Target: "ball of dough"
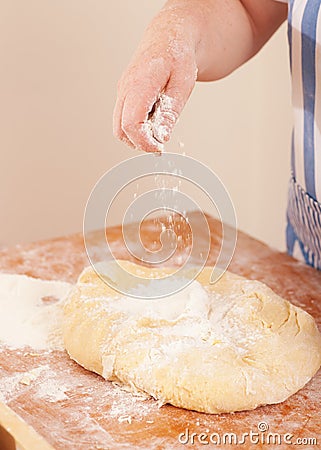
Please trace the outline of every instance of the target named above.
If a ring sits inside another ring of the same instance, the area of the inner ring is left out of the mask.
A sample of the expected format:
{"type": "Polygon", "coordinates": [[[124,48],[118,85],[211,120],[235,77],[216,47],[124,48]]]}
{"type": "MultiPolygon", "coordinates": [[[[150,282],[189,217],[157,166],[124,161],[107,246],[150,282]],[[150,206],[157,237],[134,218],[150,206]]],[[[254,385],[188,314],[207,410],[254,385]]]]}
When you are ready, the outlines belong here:
{"type": "MultiPolygon", "coordinates": [[[[101,375],[107,380],[119,380],[129,386],[145,392],[164,403],[207,413],[219,413],[254,409],[262,405],[282,402],[305,385],[321,366],[321,336],[312,317],[308,313],[286,301],[261,282],[246,279],[228,272],[215,284],[209,284],[211,268],[204,268],[196,280],[177,294],[157,300],[135,299],[121,295],[107,286],[90,267],[83,271],[64,305],[64,343],[70,357],[84,367],[101,375]]],[[[122,265],[129,271],[148,278],[172,273],[170,269],[151,269],[128,262],[122,261],[122,265]]]]}

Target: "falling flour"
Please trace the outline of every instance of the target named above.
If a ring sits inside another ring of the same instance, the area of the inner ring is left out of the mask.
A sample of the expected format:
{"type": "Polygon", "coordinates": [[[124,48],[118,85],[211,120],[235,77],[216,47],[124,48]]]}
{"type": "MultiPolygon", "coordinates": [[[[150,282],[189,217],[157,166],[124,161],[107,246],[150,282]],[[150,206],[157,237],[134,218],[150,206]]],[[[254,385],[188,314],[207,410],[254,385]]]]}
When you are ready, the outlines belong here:
{"type": "Polygon", "coordinates": [[[32,278],[24,275],[8,274],[0,274],[0,342],[11,348],[20,348],[28,346],[34,349],[58,349],[63,350],[63,346],[61,326],[62,311],[61,306],[62,301],[70,290],[72,285],[65,282],[49,281],[32,278]]]}

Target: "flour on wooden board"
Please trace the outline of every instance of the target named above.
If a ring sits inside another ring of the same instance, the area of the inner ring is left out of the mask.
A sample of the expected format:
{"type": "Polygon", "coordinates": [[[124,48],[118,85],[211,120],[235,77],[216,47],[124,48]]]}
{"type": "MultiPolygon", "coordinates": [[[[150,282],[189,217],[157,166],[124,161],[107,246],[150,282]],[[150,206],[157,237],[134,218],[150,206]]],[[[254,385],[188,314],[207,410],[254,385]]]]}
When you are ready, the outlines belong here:
{"type": "Polygon", "coordinates": [[[28,346],[34,349],[55,349],[64,350],[61,327],[62,313],[61,305],[63,300],[71,288],[71,284],[64,282],[40,280],[23,275],[9,274],[4,274],[0,273],[0,344],[2,343],[10,348],[20,348],[28,346]]]}

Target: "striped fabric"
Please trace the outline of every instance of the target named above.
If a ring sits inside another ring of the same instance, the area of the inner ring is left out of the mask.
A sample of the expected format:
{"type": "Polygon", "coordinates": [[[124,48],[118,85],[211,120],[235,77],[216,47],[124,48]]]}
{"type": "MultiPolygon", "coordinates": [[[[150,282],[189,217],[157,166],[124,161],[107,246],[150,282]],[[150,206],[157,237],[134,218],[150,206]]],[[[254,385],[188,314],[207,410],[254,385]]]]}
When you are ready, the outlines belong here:
{"type": "Polygon", "coordinates": [[[292,79],[292,99],[294,114],[294,126],[292,140],[291,165],[292,175],[289,188],[289,196],[287,214],[288,223],[287,228],[287,247],[290,254],[303,260],[308,264],[321,270],[321,129],[321,0],[278,0],[289,4],[288,21],[288,33],[292,79]]]}
{"type": "Polygon", "coordinates": [[[299,250],[306,263],[316,268],[321,269],[321,204],[315,200],[292,178],[289,188],[288,210],[287,243],[288,250],[290,254],[297,255],[295,251],[295,245],[298,245],[297,251],[299,250]]]}

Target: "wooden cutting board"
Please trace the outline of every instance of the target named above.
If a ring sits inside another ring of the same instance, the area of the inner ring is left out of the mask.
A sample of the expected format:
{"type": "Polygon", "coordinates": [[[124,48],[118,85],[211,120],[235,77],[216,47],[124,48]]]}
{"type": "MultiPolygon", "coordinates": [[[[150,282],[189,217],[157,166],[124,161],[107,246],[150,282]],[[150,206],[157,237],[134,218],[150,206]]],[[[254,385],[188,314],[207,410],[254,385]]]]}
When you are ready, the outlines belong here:
{"type": "MultiPolygon", "coordinates": [[[[27,348],[12,350],[0,345],[0,385],[7,382],[8,390],[5,404],[0,402],[0,424],[9,430],[19,444],[26,450],[49,449],[73,450],[124,449],[173,449],[186,447],[203,448],[206,441],[215,448],[231,448],[236,438],[241,448],[267,448],[264,442],[272,432],[277,444],[274,448],[289,448],[289,438],[294,443],[299,439],[306,439],[300,448],[319,448],[321,444],[321,375],[320,371],[306,387],[282,404],[261,407],[253,411],[218,415],[209,415],[181,409],[166,405],[161,407],[153,400],[146,400],[136,397],[96,375],[85,370],[69,359],[64,351],[44,351],[34,352],[27,348]],[[44,368],[29,385],[20,382],[24,374],[39,367],[44,368]],[[252,443],[247,433],[252,435],[252,443]]],[[[321,272],[312,269],[244,234],[239,231],[236,251],[229,269],[248,278],[262,280],[279,294],[313,315],[320,328],[321,324],[321,272]]],[[[0,251],[0,272],[24,274],[38,278],[74,282],[81,271],[88,264],[81,234],[18,246],[0,251]]],[[[116,257],[130,259],[123,242],[120,226],[107,229],[108,238],[116,257]]],[[[213,263],[218,253],[222,228],[215,219],[208,217],[211,234],[211,252],[208,264],[213,263]]],[[[146,221],[142,227],[143,242],[148,247],[157,244],[160,228],[154,221],[146,221]]],[[[180,251],[184,246],[184,228],[179,225],[182,238],[180,251]]],[[[97,250],[101,244],[97,238],[97,250]]]]}

